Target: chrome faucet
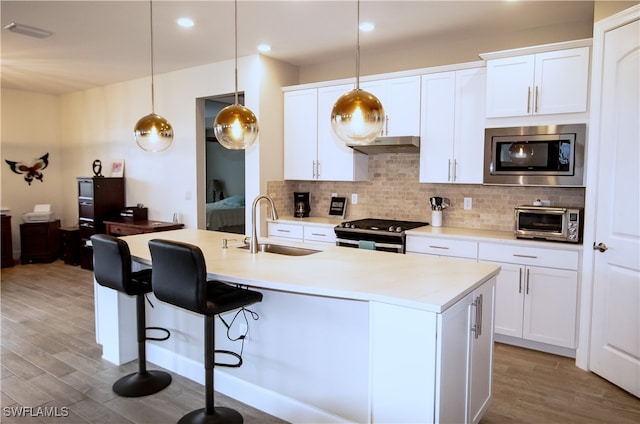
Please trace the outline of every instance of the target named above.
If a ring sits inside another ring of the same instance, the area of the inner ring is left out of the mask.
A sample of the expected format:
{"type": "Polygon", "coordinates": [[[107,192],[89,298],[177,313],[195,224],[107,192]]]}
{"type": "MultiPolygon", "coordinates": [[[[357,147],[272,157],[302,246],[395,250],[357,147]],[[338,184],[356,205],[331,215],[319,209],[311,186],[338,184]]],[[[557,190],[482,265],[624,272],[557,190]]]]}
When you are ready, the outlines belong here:
{"type": "Polygon", "coordinates": [[[258,252],[258,239],[256,225],[256,209],[258,204],[260,200],[265,199],[270,203],[272,219],[277,221],[278,216],[273,200],[269,196],[265,195],[258,195],[254,200],[252,206],[252,236],[250,240],[250,245],[249,247],[252,254],[258,252]]]}

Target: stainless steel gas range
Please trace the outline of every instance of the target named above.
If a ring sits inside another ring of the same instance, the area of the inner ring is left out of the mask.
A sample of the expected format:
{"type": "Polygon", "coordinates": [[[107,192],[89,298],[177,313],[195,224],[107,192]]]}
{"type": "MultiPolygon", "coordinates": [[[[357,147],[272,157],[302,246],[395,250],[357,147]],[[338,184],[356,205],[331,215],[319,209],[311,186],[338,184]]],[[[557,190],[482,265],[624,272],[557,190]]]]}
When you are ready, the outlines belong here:
{"type": "Polygon", "coordinates": [[[404,221],[369,218],[343,222],[334,228],[336,236],[336,245],[340,246],[392,252],[397,253],[405,253],[406,247],[406,238],[405,231],[428,225],[427,222],[404,221]]]}

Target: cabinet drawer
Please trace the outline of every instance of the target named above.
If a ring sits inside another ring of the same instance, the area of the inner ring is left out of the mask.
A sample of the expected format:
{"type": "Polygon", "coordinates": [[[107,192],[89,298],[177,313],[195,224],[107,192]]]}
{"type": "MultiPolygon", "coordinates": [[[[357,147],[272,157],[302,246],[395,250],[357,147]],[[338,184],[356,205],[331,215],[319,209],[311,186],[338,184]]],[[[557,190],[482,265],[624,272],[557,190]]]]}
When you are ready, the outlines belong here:
{"type": "Polygon", "coordinates": [[[301,225],[290,224],[274,222],[270,222],[268,225],[268,237],[277,237],[294,239],[301,240],[303,239],[303,226],[301,225]]]}
{"type": "Polygon", "coordinates": [[[449,239],[425,237],[407,236],[406,243],[406,251],[411,252],[429,254],[441,256],[447,256],[465,258],[476,260],[478,255],[478,243],[473,241],[453,240],[449,239]]]}
{"type": "Polygon", "coordinates": [[[304,241],[315,241],[331,243],[335,243],[336,238],[333,226],[313,226],[305,225],[303,231],[304,237],[304,241]]]}
{"type": "Polygon", "coordinates": [[[94,220],[90,219],[86,219],[80,218],[79,221],[79,235],[81,239],[87,239],[91,237],[91,235],[95,234],[94,220]]]}
{"type": "Polygon", "coordinates": [[[107,224],[106,230],[107,234],[118,236],[122,236],[140,234],[144,232],[140,229],[123,225],[113,224],[107,224]]]}
{"type": "Polygon", "coordinates": [[[82,218],[88,218],[93,219],[94,217],[94,206],[92,201],[82,200],[80,201],[79,202],[79,217],[82,218]]]}
{"type": "Polygon", "coordinates": [[[520,246],[508,244],[480,243],[479,250],[479,260],[524,264],[525,265],[532,265],[563,269],[578,270],[579,253],[575,251],[570,251],[555,249],[540,248],[525,246],[520,246]]]}

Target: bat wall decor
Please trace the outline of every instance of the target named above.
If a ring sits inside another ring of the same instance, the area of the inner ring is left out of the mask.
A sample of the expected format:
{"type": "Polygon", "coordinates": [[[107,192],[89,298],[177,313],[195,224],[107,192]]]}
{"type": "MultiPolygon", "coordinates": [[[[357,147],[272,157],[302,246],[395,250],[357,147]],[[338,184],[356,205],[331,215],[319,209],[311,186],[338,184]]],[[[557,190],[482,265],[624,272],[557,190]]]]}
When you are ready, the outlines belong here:
{"type": "Polygon", "coordinates": [[[18,161],[20,162],[5,160],[5,161],[10,167],[14,173],[24,175],[24,180],[30,185],[33,180],[36,179],[42,182],[44,176],[42,172],[48,165],[48,160],[49,152],[39,158],[34,160],[31,166],[22,161],[18,161]]]}

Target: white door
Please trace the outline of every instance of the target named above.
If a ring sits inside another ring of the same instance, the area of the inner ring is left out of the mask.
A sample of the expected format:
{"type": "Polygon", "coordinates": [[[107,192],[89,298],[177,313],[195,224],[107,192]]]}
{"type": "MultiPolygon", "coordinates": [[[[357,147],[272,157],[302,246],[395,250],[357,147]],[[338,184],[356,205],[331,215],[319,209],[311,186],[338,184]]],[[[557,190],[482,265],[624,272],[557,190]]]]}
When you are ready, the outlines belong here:
{"type": "Polygon", "coordinates": [[[635,16],[625,25],[604,30],[604,47],[602,61],[594,64],[594,68],[602,66],[602,82],[601,101],[595,106],[597,111],[592,118],[592,123],[600,124],[597,133],[599,146],[597,171],[598,175],[595,233],[595,244],[602,243],[602,250],[594,253],[593,300],[590,369],[640,398],[640,197],[640,176],[638,160],[640,156],[640,46],[640,25],[636,8],[635,16]]]}
{"type": "Polygon", "coordinates": [[[290,180],[311,180],[316,178],[317,141],[318,137],[317,130],[318,109],[317,100],[317,88],[287,92],[284,95],[284,178],[290,180]]]}

